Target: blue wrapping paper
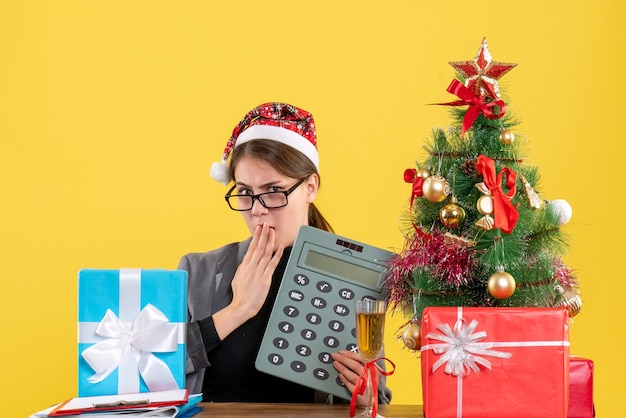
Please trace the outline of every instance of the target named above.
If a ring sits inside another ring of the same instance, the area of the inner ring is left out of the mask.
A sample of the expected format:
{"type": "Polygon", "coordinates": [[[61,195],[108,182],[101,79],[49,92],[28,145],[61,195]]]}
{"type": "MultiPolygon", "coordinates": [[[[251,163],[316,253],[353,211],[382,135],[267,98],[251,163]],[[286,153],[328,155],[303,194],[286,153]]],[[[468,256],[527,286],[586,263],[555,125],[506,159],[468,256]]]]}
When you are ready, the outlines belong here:
{"type": "Polygon", "coordinates": [[[145,392],[158,390],[181,389],[185,387],[186,331],[187,303],[187,272],[179,270],[147,269],[130,269],[110,270],[84,269],[79,272],[78,283],[78,397],[145,392]]]}

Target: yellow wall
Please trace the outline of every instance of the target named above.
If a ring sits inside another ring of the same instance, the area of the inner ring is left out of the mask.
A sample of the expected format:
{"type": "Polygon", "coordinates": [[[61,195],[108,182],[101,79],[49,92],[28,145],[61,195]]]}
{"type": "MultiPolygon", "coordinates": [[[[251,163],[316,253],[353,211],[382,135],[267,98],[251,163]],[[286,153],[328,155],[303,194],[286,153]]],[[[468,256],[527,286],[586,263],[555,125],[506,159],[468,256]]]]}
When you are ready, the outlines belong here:
{"type": "MultiPolygon", "coordinates": [[[[501,82],[512,111],[522,122],[518,132],[532,138],[529,162],[541,168],[543,197],[568,199],[575,211],[567,230],[573,241],[566,261],[579,272],[585,307],[572,326],[572,351],[596,361],[595,397],[600,418],[616,417],[623,408],[623,313],[626,288],[621,272],[626,215],[620,170],[625,158],[623,108],[626,92],[623,79],[624,17],[620,0],[487,2],[447,1],[320,1],[269,3],[242,1],[67,1],[1,0],[0,15],[0,334],[2,416],[23,416],[76,394],[76,273],[81,268],[175,268],[182,253],[207,250],[247,236],[239,215],[229,211],[221,198],[226,189],[207,177],[210,163],[218,158],[233,126],[251,106],[270,100],[290,101],[313,112],[317,120],[323,182],[318,204],[340,234],[394,250],[403,244],[400,218],[408,206],[409,186],[402,182],[402,172],[421,156],[423,142],[433,127],[450,125],[446,109],[426,104],[454,99],[445,90],[455,73],[447,62],[473,58],[484,35],[496,60],[520,63],[501,82]]],[[[392,337],[403,319],[393,316],[387,329],[388,354],[398,365],[396,374],[389,379],[397,403],[421,403],[419,361],[392,337]]]]}

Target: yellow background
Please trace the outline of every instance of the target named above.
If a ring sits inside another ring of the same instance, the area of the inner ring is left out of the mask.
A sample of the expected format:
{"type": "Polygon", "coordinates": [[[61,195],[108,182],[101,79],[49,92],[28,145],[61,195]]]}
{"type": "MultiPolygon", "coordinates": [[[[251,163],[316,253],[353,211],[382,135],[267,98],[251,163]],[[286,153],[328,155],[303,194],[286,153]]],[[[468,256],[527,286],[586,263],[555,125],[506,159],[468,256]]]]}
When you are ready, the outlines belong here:
{"type": "MultiPolygon", "coordinates": [[[[397,251],[403,243],[401,218],[407,209],[410,186],[403,182],[402,172],[422,156],[422,146],[432,127],[450,125],[447,109],[426,104],[454,100],[445,90],[455,73],[447,62],[473,59],[484,35],[495,60],[520,64],[499,83],[510,102],[509,110],[523,122],[516,132],[531,139],[527,163],[539,166],[543,181],[537,188],[545,199],[566,198],[575,210],[566,230],[572,238],[566,262],[578,271],[585,303],[571,330],[572,352],[595,360],[595,397],[599,418],[624,416],[623,386],[626,287],[622,276],[625,209],[623,186],[624,138],[624,13],[619,0],[492,2],[438,1],[320,1],[269,3],[244,1],[64,1],[0,0],[0,306],[1,416],[23,416],[76,394],[76,281],[79,268],[175,268],[182,253],[212,249],[247,236],[241,216],[228,210],[222,198],[225,188],[208,178],[209,163],[218,159],[234,125],[253,105],[274,100],[291,102],[313,112],[317,120],[322,182],[318,205],[341,235],[397,251]]],[[[389,380],[396,403],[421,403],[419,360],[392,338],[403,319],[394,315],[387,326],[388,356],[397,363],[397,371],[389,380]]]]}

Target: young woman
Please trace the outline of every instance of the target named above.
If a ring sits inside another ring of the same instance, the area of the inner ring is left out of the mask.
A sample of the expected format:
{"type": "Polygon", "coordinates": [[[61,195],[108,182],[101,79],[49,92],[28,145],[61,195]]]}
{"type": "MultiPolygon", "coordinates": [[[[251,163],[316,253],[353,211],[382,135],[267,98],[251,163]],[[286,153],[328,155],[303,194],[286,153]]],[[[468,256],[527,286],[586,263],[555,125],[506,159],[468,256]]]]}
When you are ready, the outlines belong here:
{"type": "MultiPolygon", "coordinates": [[[[211,176],[222,183],[235,182],[225,197],[229,207],[241,213],[251,235],[246,241],[229,244],[211,252],[186,254],[180,261],[179,268],[189,273],[189,314],[188,331],[187,386],[192,393],[203,393],[203,401],[287,402],[333,402],[331,395],[317,393],[312,389],[257,371],[254,363],[286,265],[290,251],[301,225],[311,225],[329,232],[332,228],[313,203],[320,185],[319,167],[314,120],[309,112],[285,103],[266,103],[251,110],[236,127],[227,145],[220,163],[215,163],[211,170],[211,176]]],[[[359,354],[343,350],[333,354],[334,365],[347,389],[352,391],[365,362],[359,354]]],[[[382,376],[378,402],[388,404],[391,395],[382,376]]]]}

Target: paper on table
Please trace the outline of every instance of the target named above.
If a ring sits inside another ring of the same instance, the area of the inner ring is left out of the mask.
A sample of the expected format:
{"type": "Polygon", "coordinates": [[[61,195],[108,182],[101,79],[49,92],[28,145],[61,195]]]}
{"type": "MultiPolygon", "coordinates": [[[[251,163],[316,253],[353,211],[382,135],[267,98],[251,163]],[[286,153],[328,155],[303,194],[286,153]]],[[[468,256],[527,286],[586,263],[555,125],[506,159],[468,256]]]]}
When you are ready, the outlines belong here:
{"type": "Polygon", "coordinates": [[[101,415],[108,411],[124,409],[129,410],[141,408],[143,410],[154,409],[158,407],[180,405],[186,403],[188,393],[187,389],[177,389],[173,390],[149,392],[119,395],[110,395],[86,397],[77,397],[69,400],[53,410],[49,415],[54,416],[92,412],[97,412],[101,415]]]}
{"type": "MultiPolygon", "coordinates": [[[[65,415],[65,417],[75,417],[79,416],[84,417],[89,417],[94,416],[111,418],[116,417],[147,417],[172,418],[183,415],[178,415],[182,412],[182,407],[172,406],[165,407],[147,408],[142,408],[131,410],[125,409],[125,410],[85,413],[78,415],[65,415]]],[[[29,418],[48,418],[50,413],[59,405],[54,406],[37,412],[29,416],[29,418]]]]}

